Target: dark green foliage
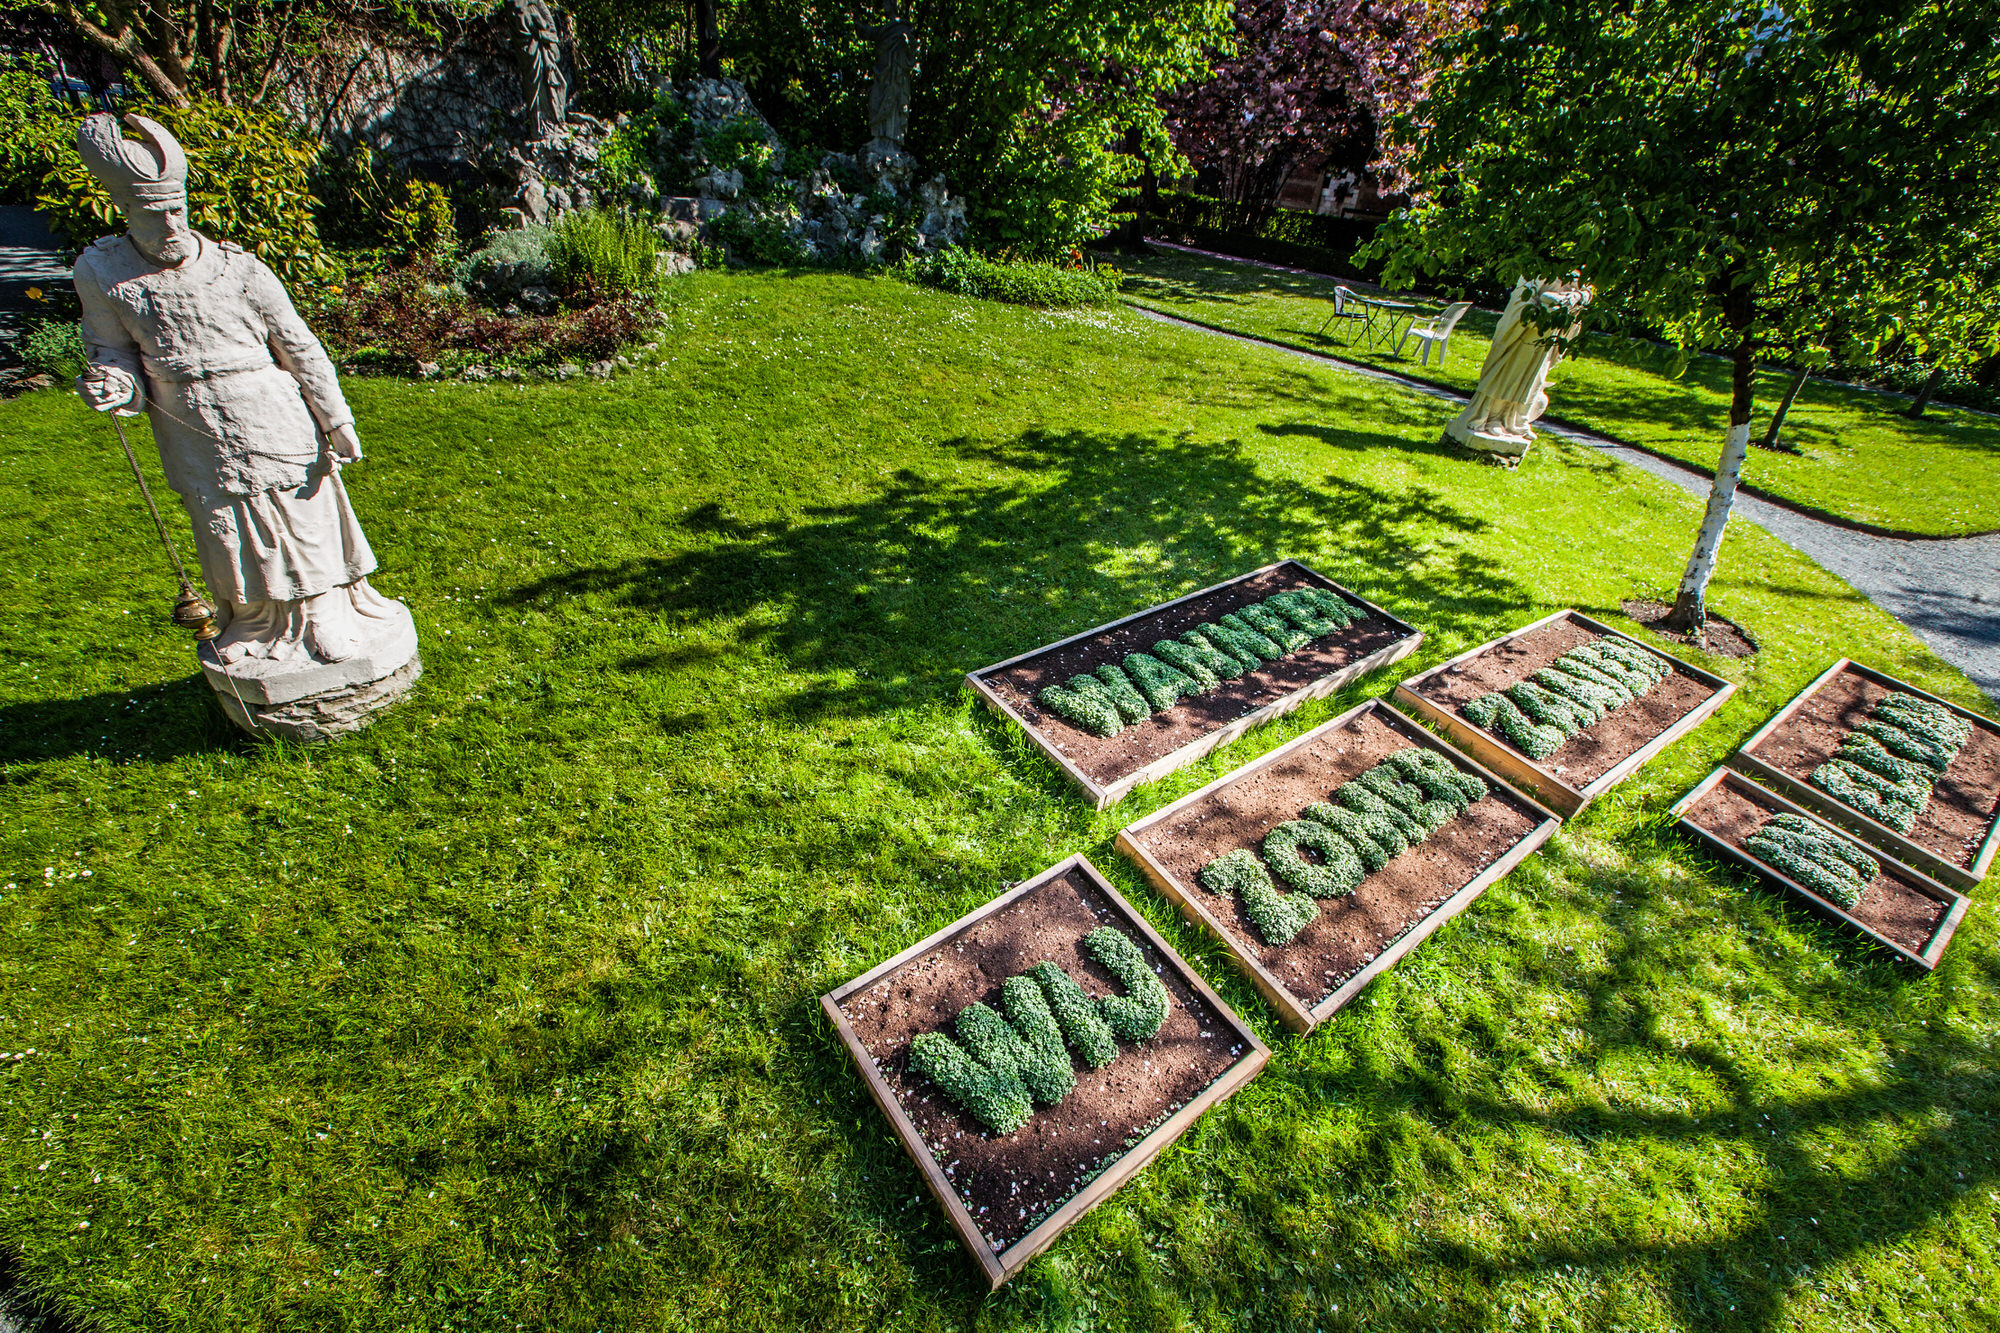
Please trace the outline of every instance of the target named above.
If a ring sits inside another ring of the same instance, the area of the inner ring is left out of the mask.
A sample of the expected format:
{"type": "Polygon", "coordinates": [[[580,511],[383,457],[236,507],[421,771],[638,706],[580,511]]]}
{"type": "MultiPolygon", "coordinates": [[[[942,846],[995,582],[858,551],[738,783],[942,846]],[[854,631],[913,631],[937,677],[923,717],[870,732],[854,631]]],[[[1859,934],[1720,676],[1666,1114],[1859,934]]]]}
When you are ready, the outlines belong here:
{"type": "Polygon", "coordinates": [[[1349,843],[1369,874],[1379,869],[1391,859],[1396,851],[1408,845],[1383,816],[1363,814],[1348,808],[1326,802],[1316,802],[1301,812],[1301,818],[1329,827],[1349,843]]]}
{"type": "Polygon", "coordinates": [[[1891,780],[1901,782],[1916,780],[1929,782],[1933,772],[1928,766],[1893,755],[1871,736],[1856,730],[1843,738],[1839,757],[1891,780]]]}
{"type": "Polygon", "coordinates": [[[1324,635],[1343,628],[1363,617],[1351,604],[1320,589],[1302,588],[1279,593],[1267,598],[1262,604],[1314,636],[1324,635]]]}
{"type": "Polygon", "coordinates": [[[1811,781],[1844,803],[1906,834],[1930,800],[1933,781],[1947,770],[1971,731],[1969,724],[1938,705],[1898,691],[1877,702],[1869,717],[1843,738],[1841,751],[1811,774],[1811,781]]]}
{"type": "Polygon", "coordinates": [[[1128,994],[1091,1000],[1078,984],[1052,962],[1045,961],[1001,984],[1005,1017],[979,1001],[962,1008],[955,1019],[958,1043],[938,1032],[921,1034],[911,1042],[910,1068],[933,1082],[977,1119],[1003,1135],[1025,1126],[1036,1102],[1053,1106],[1074,1090],[1075,1076],[1064,1038],[1075,1044],[1093,1069],[1117,1058],[1114,1036],[1137,1042],[1154,1036],[1168,1013],[1169,997],[1138,947],[1116,929],[1101,926],[1083,938],[1080,947],[1118,977],[1128,994]]]}
{"type": "Polygon", "coordinates": [[[1401,779],[1396,768],[1384,761],[1355,779],[1355,785],[1375,795],[1410,821],[1416,831],[1409,839],[1413,842],[1420,841],[1455,816],[1462,807],[1461,802],[1428,800],[1423,789],[1401,779]]]}
{"type": "MultiPolygon", "coordinates": [[[[1202,654],[1186,644],[1173,640],[1160,640],[1153,646],[1152,655],[1176,669],[1193,681],[1201,692],[1214,688],[1223,677],[1204,660],[1211,654],[1202,654]]],[[[1183,691],[1190,694],[1196,691],[1183,691]]]]}
{"type": "Polygon", "coordinates": [[[1164,986],[1148,967],[1143,952],[1121,932],[1109,927],[1099,927],[1085,936],[1081,947],[1115,976],[1126,987],[1127,995],[1101,997],[1097,1002],[1100,1015],[1115,1036],[1128,1041],[1147,1040],[1156,1034],[1170,1010],[1170,999],[1164,986]]]}
{"type": "Polygon", "coordinates": [[[1488,795],[1488,785],[1478,775],[1466,772],[1438,752],[1415,746],[1392,753],[1384,762],[1408,781],[1422,789],[1431,799],[1455,804],[1461,810],[1488,795]]]}
{"type": "Polygon", "coordinates": [[[1115,737],[1124,725],[1116,699],[1100,680],[1092,676],[1077,675],[1065,685],[1046,686],[1035,695],[1036,702],[1079,728],[1103,738],[1115,737]]]}
{"type": "Polygon", "coordinates": [[[550,274],[561,291],[569,294],[604,299],[654,291],[658,286],[659,235],[651,225],[639,219],[604,210],[582,209],[565,214],[548,228],[545,246],[550,274]]]}
{"type": "Polygon", "coordinates": [[[1156,711],[1171,707],[1182,696],[1197,692],[1200,688],[1195,681],[1180,671],[1145,653],[1132,653],[1122,661],[1125,672],[1156,711]]]}
{"type": "Polygon", "coordinates": [[[1745,848],[1794,881],[1850,910],[1855,907],[1870,881],[1880,873],[1880,864],[1845,840],[1796,815],[1782,814],[1773,817],[1745,839],[1745,848]]]}
{"type": "Polygon", "coordinates": [[[1284,894],[1277,887],[1262,863],[1248,848],[1239,848],[1211,861],[1198,872],[1197,880],[1209,892],[1234,896],[1242,902],[1243,912],[1269,945],[1285,945],[1319,914],[1318,904],[1308,893],[1284,894]]]}
{"type": "MultiPolygon", "coordinates": [[[[1234,615],[1235,619],[1254,629],[1275,643],[1286,653],[1294,651],[1310,641],[1313,635],[1294,624],[1285,617],[1259,602],[1239,609],[1234,615]]],[[[1224,623],[1229,623],[1230,617],[1224,617],[1224,623]]]]}
{"type": "Polygon", "coordinates": [[[1218,624],[1203,624],[1193,631],[1206,638],[1221,651],[1231,654],[1244,664],[1246,670],[1253,670],[1267,661],[1274,661],[1284,656],[1284,650],[1269,638],[1232,615],[1225,615],[1218,624]]]}
{"type": "Polygon", "coordinates": [[[961,247],[953,247],[902,261],[894,270],[906,279],[964,296],[1025,305],[1059,308],[1106,304],[1114,299],[1125,276],[1115,267],[1063,268],[1053,264],[1001,260],[983,256],[961,247]]]}
{"type": "Polygon", "coordinates": [[[1131,681],[1117,664],[1107,663],[1096,668],[1092,674],[1098,679],[1123,721],[1133,723],[1145,720],[1152,712],[1147,700],[1132,686],[1131,681]]]}
{"type": "Polygon", "coordinates": [[[20,343],[19,354],[28,374],[49,374],[63,385],[84,374],[89,365],[78,322],[71,320],[42,320],[31,327],[20,343]]]}
{"type": "Polygon", "coordinates": [[[1118,1049],[1114,1036],[1089,996],[1071,976],[1053,962],[1044,960],[1030,974],[1039,983],[1050,1010],[1069,1042],[1093,1069],[1102,1067],[1118,1057],[1118,1049]]]}
{"type": "Polygon", "coordinates": [[[1305,819],[1283,822],[1266,833],[1262,845],[1264,858],[1281,879],[1319,899],[1350,894],[1367,873],[1357,851],[1330,827],[1305,819]],[[1303,857],[1300,849],[1309,849],[1321,855],[1324,864],[1314,864],[1303,857]]]}
{"type": "Polygon", "coordinates": [[[1422,834],[1407,815],[1356,781],[1351,781],[1334,790],[1333,797],[1339,804],[1371,820],[1370,835],[1392,856],[1400,853],[1414,842],[1421,841],[1422,834]]]}
{"type": "Polygon", "coordinates": [[[1556,751],[1564,741],[1601,718],[1603,713],[1649,690],[1672,670],[1662,658],[1636,645],[1606,637],[1567,651],[1531,678],[1471,701],[1463,710],[1466,717],[1484,729],[1497,732],[1531,758],[1539,760],[1556,751]]]}
{"type": "Polygon", "coordinates": [[[910,1068],[936,1085],[975,1118],[1001,1134],[1013,1133],[1027,1123],[1033,1112],[1032,1099],[1019,1079],[982,1064],[943,1033],[929,1032],[918,1035],[911,1043],[910,1068]]]}
{"type": "Polygon", "coordinates": [[[1247,668],[1244,663],[1230,653],[1217,648],[1196,631],[1186,631],[1180,637],[1181,643],[1194,651],[1200,661],[1220,678],[1231,678],[1242,675],[1247,668]]]}
{"type": "Polygon", "coordinates": [[[1559,749],[1566,737],[1554,728],[1536,724],[1526,717],[1508,696],[1498,693],[1489,693],[1467,703],[1462,710],[1467,718],[1484,729],[1498,733],[1532,759],[1541,759],[1559,749]]]}

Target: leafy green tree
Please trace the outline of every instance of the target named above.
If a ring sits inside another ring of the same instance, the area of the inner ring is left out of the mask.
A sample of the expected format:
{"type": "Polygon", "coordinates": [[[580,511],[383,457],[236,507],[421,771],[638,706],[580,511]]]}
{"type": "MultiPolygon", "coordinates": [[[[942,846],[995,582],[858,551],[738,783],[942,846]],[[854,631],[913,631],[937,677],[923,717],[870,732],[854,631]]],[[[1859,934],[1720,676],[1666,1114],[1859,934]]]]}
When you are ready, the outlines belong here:
{"type": "Polygon", "coordinates": [[[1792,0],[1758,9],[1723,0],[1501,0],[1480,27],[1443,45],[1449,68],[1400,129],[1415,145],[1413,175],[1433,188],[1389,228],[1382,243],[1392,282],[1467,266],[1505,285],[1518,275],[1580,273],[1605,304],[1667,333],[1688,349],[1718,349],[1734,366],[1730,422],[1704,520],[1677,593],[1672,620],[1679,629],[1701,632],[1709,580],[1749,439],[1754,365],[1761,348],[1822,346],[1838,322],[1853,339],[1874,345],[1913,310],[1921,276],[1960,252],[1960,237],[1981,225],[2000,186],[2000,7],[1987,0],[1792,0]]]}

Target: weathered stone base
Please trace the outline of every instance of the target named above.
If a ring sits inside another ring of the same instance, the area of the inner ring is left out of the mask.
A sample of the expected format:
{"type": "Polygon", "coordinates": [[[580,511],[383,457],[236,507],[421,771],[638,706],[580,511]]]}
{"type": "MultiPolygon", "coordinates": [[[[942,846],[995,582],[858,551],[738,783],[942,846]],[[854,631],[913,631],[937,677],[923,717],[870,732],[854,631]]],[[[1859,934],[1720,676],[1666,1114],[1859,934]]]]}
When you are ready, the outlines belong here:
{"type": "Polygon", "coordinates": [[[345,686],[271,705],[240,701],[225,683],[216,689],[225,713],[242,729],[254,735],[270,735],[301,742],[313,742],[360,730],[409,691],[422,672],[420,657],[414,654],[399,669],[380,679],[345,686]]]}
{"type": "Polygon", "coordinates": [[[1453,445],[1473,451],[1489,461],[1511,469],[1517,467],[1533,441],[1498,438],[1470,431],[1460,433],[1448,426],[1443,434],[1441,442],[1447,445],[1453,445]]]}

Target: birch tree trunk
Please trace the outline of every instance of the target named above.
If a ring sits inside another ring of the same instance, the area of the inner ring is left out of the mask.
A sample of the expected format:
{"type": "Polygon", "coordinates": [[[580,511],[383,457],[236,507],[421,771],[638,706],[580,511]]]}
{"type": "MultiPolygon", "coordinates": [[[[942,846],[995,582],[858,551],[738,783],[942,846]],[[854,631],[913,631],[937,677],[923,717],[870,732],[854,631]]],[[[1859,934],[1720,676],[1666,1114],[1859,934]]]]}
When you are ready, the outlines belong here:
{"type": "Polygon", "coordinates": [[[1715,569],[1719,549],[1748,448],[1753,397],[1754,364],[1751,337],[1747,331],[1741,337],[1734,357],[1730,424],[1702,524],[1666,622],[1669,629],[1698,638],[1703,634],[1706,617],[1706,589],[1715,569]]]}

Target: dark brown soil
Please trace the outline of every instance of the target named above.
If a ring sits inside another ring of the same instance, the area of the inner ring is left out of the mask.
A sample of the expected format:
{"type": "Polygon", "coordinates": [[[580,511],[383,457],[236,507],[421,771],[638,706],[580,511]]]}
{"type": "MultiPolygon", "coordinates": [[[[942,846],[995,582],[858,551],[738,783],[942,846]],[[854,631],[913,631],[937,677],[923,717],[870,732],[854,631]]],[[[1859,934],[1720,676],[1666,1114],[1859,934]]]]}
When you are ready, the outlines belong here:
{"type": "Polygon", "coordinates": [[[863,1045],[996,1251],[1012,1244],[1067,1200],[1160,1122],[1201,1094],[1249,1051],[1235,1028],[1193,990],[1176,960],[1159,954],[1082,872],[1074,871],[1050,881],[843,1002],[842,1009],[863,1045]],[[992,1135],[929,1082],[908,1072],[909,1043],[918,1033],[951,1030],[958,1011],[975,1000],[998,1007],[1002,981],[1052,959],[1094,995],[1122,992],[1120,983],[1078,947],[1082,937],[1103,924],[1118,928],[1143,949],[1170,994],[1173,1008],[1158,1035],[1142,1044],[1121,1043],[1121,1057],[1093,1072],[1076,1060],[1077,1088],[1057,1106],[1038,1108],[1029,1125],[1009,1136],[992,1135]]]}
{"type": "Polygon", "coordinates": [[[1210,893],[1200,887],[1196,872],[1217,857],[1239,848],[1255,849],[1272,826],[1298,817],[1304,806],[1327,799],[1332,789],[1411,743],[1369,713],[1364,713],[1277,761],[1244,775],[1143,831],[1135,841],[1190,897],[1202,903],[1239,944],[1308,1008],[1320,1002],[1375,959],[1385,949],[1512,848],[1541,822],[1528,808],[1496,789],[1418,846],[1409,849],[1366,878],[1351,896],[1321,901],[1321,914],[1286,945],[1269,946],[1247,918],[1235,896],[1210,893]]]}
{"type": "MultiPolygon", "coordinates": [[[[1604,715],[1597,723],[1575,735],[1538,764],[1578,791],[1642,748],[1716,693],[1709,685],[1677,669],[1642,696],[1604,715]]],[[[1481,696],[1526,679],[1564,652],[1603,637],[1567,618],[1553,622],[1431,676],[1416,690],[1423,698],[1461,715],[1464,705],[1481,696]]],[[[1503,737],[1488,732],[1498,744],[1507,745],[1503,737]]]]}
{"type": "MultiPolygon", "coordinates": [[[[1905,837],[1949,863],[1969,869],[2000,811],[2000,723],[1979,722],[1941,780],[1934,785],[1931,799],[1905,837]]],[[[1867,718],[1874,705],[1891,691],[1851,670],[1842,671],[1804,702],[1783,725],[1747,753],[1808,785],[1811,773],[1835,754],[1846,734],[1867,718]]]]}
{"type": "Polygon", "coordinates": [[[1378,615],[1313,641],[1276,662],[1188,698],[1110,738],[1099,738],[1036,706],[1033,696],[1040,690],[1136,652],[1151,650],[1152,645],[1282,591],[1307,586],[1335,589],[1329,581],[1312,577],[1297,566],[1287,565],[1090,637],[1033,656],[981,678],[1092,781],[1106,787],[1237,719],[1317,681],[1396,642],[1409,632],[1378,615]]]}
{"type": "MultiPolygon", "coordinates": [[[[1739,626],[1711,612],[1706,617],[1702,642],[1692,645],[1711,654],[1729,659],[1744,659],[1755,655],[1759,647],[1739,626]]],[[[1691,637],[1666,627],[1664,621],[1672,609],[1671,604],[1650,600],[1625,600],[1620,605],[1625,614],[1650,632],[1677,644],[1687,645],[1691,637]]]]}
{"type": "MultiPolygon", "coordinates": [[[[1888,873],[1876,875],[1849,914],[1869,929],[1914,953],[1920,953],[1950,908],[1888,873]]],[[[1778,811],[1721,782],[1687,810],[1689,820],[1720,839],[1742,850],[1745,840],[1778,811]]]]}

